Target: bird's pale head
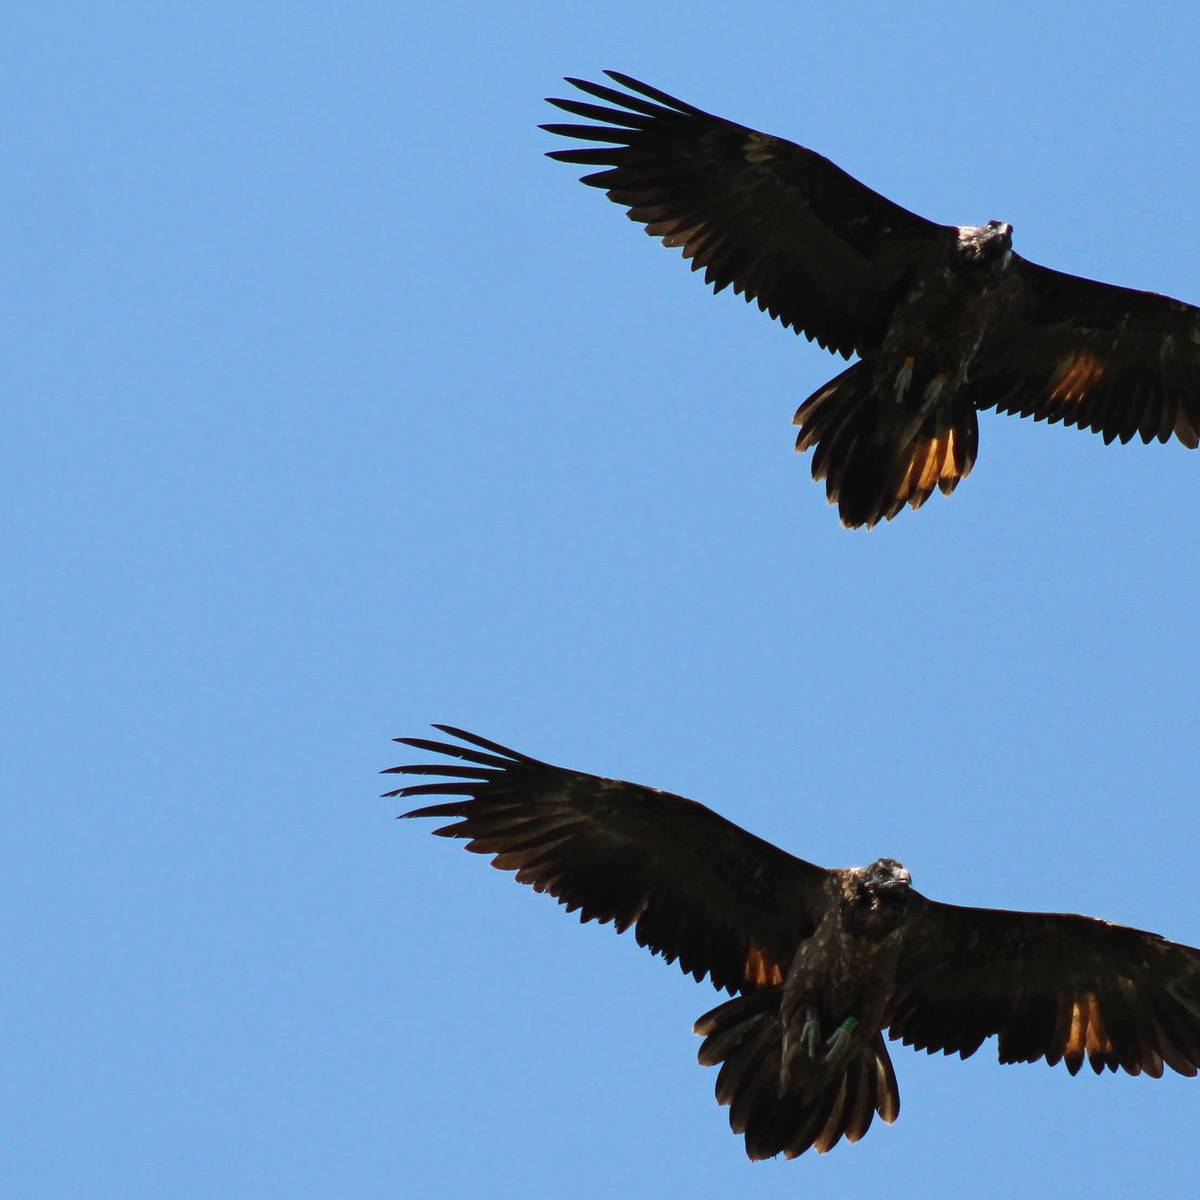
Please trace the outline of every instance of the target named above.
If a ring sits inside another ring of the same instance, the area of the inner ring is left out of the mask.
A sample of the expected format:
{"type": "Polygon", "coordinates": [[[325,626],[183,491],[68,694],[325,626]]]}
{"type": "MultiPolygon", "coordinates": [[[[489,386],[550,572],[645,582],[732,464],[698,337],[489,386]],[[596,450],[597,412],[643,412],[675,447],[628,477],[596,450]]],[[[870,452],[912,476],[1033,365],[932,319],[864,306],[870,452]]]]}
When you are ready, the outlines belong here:
{"type": "Polygon", "coordinates": [[[958,226],[958,244],[960,252],[977,262],[996,263],[1006,266],[1011,255],[1012,237],[1012,225],[1007,223],[992,220],[982,226],[958,226]]]}

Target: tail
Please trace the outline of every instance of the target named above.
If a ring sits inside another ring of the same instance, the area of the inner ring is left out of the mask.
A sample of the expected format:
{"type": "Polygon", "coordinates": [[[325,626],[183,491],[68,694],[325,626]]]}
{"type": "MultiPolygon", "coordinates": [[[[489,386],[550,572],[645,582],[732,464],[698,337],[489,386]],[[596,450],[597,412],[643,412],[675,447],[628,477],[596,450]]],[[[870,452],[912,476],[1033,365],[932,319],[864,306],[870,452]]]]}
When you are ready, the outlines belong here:
{"type": "Polygon", "coordinates": [[[792,1159],[812,1147],[824,1154],[843,1137],[854,1143],[867,1133],[876,1113],[888,1124],[897,1118],[900,1104],[897,1080],[883,1039],[879,1033],[857,1057],[844,1064],[838,1076],[814,1080],[806,1090],[779,1095],[783,1027],[779,1015],[782,987],[773,987],[729,1000],[698,1019],[694,1031],[705,1038],[698,1055],[701,1065],[722,1064],[716,1083],[717,1102],[730,1105],[730,1126],[735,1133],[744,1134],[747,1155],[754,1161],[782,1153],[792,1159]]]}
{"type": "Polygon", "coordinates": [[[882,400],[873,388],[871,366],[859,361],[809,397],[797,411],[793,423],[801,427],[795,445],[799,452],[815,447],[812,463],[812,478],[825,481],[828,500],[837,503],[845,527],[871,526],[895,516],[905,504],[918,509],[937,486],[947,496],[972,469],[977,452],[978,428],[975,408],[970,402],[936,403],[944,382],[940,377],[914,388],[910,365],[906,365],[900,403],[886,395],[882,400]],[[907,397],[920,395],[933,401],[915,409],[907,397]]]}

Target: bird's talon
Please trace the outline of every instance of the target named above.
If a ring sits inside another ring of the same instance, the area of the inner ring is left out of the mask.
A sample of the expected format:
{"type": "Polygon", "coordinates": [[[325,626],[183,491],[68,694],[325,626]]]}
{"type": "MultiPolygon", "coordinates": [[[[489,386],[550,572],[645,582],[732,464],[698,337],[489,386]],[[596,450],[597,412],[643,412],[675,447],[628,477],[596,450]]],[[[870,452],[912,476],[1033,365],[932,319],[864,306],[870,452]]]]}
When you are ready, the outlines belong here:
{"type": "Polygon", "coordinates": [[[821,1035],[819,1015],[815,1008],[809,1007],[805,1013],[805,1019],[800,1036],[800,1043],[810,1059],[815,1060],[819,1057],[819,1051],[821,1035]]]}
{"type": "Polygon", "coordinates": [[[847,1017],[826,1042],[826,1052],[824,1060],[827,1064],[837,1058],[844,1050],[858,1024],[857,1018],[847,1017]]]}

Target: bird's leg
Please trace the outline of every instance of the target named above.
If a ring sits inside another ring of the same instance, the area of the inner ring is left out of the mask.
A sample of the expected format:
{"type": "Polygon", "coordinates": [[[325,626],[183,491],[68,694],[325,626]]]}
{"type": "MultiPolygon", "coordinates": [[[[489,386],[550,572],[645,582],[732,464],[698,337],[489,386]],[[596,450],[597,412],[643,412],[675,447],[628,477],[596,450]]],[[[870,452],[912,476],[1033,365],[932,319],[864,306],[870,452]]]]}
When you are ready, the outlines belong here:
{"type": "Polygon", "coordinates": [[[839,1056],[845,1049],[854,1031],[858,1025],[857,1019],[851,1016],[846,1018],[826,1042],[826,1052],[824,1062],[829,1063],[839,1056]]]}
{"type": "Polygon", "coordinates": [[[821,1038],[821,1032],[819,1014],[816,1008],[808,1005],[805,1010],[805,1017],[799,1039],[802,1047],[810,1059],[815,1060],[819,1057],[819,1050],[821,1038]]]}

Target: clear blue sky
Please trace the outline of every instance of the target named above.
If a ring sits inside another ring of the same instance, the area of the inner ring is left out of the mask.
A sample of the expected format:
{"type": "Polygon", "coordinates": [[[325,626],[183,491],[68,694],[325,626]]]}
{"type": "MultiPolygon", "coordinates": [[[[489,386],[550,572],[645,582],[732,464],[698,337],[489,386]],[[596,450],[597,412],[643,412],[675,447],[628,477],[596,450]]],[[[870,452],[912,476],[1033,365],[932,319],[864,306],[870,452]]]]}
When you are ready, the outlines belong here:
{"type": "Polygon", "coordinates": [[[867,534],[844,532],[792,447],[791,413],[839,361],[701,282],[544,151],[558,77],[617,67],[722,114],[811,145],[887,195],[940,222],[1012,221],[1020,253],[1063,269],[1199,301],[1200,17],[1194,5],[823,5],[651,5],[22,5],[3,17],[5,298],[3,427],[5,762],[3,1194],[23,1197],[761,1196],[858,1195],[881,1186],[921,1197],[1195,1194],[1200,1084],[996,1066],[991,1043],[966,1064],[895,1049],[902,1118],[825,1157],[751,1166],[727,1128],[690,1025],[717,997],[621,938],[575,920],[415,823],[398,824],[376,771],[412,756],[387,740],[447,720],[556,762],[678,790],[821,864],[900,857],[927,895],[959,902],[1096,913],[1200,944],[1195,862],[1200,455],[983,415],[977,470],[956,494],[867,534]]]}

